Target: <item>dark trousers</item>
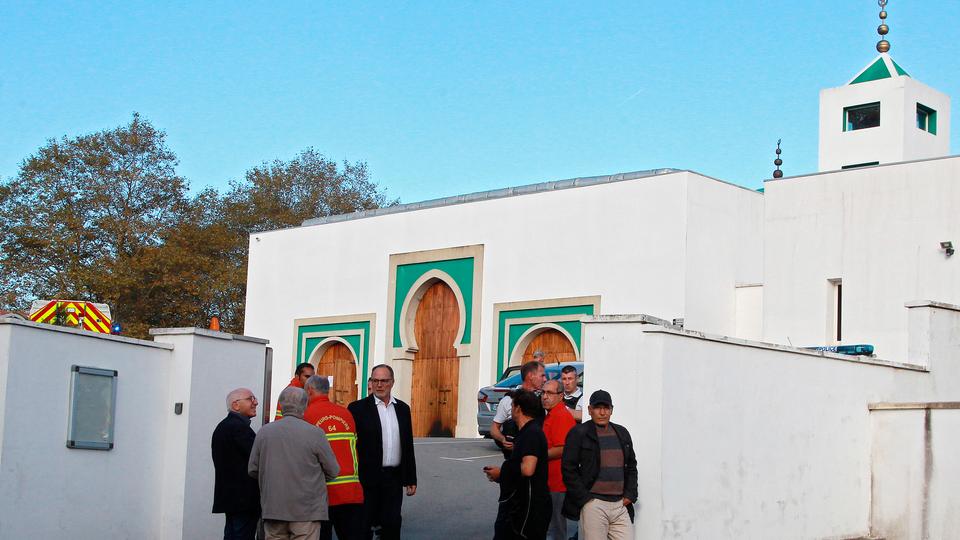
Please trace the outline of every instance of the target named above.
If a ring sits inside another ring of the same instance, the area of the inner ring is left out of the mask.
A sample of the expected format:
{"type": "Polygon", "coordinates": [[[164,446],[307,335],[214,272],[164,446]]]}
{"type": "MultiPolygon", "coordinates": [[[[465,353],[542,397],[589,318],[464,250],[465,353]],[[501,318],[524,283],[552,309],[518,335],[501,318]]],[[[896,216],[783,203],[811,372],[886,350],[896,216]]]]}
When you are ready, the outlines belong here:
{"type": "Polygon", "coordinates": [[[403,496],[403,488],[399,468],[395,467],[384,467],[379,481],[369,483],[363,486],[364,498],[364,512],[366,517],[364,530],[365,538],[370,540],[372,536],[371,527],[380,527],[380,540],[399,540],[402,520],[401,511],[403,496]]]}
{"type": "Polygon", "coordinates": [[[224,540],[254,540],[259,520],[259,513],[256,512],[252,513],[226,513],[224,532],[224,540]]]}
{"type": "Polygon", "coordinates": [[[509,517],[509,502],[500,502],[498,505],[498,510],[494,526],[494,535],[493,540],[509,540],[515,538],[515,534],[513,533],[509,517]]]}
{"type": "Polygon", "coordinates": [[[332,540],[332,534],[335,529],[338,540],[362,540],[364,537],[363,532],[364,509],[363,504],[343,504],[328,507],[329,520],[321,522],[320,540],[332,540]]]}

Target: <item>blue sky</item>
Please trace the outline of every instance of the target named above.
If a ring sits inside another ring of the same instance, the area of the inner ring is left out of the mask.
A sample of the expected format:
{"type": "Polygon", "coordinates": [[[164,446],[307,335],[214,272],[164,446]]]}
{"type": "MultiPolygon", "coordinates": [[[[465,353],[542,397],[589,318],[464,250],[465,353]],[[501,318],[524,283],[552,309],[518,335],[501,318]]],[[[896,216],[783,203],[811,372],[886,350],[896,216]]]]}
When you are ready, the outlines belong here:
{"type": "MultiPolygon", "coordinates": [[[[181,160],[178,170],[195,187],[221,187],[262,161],[291,158],[309,145],[335,160],[366,161],[375,180],[404,202],[543,181],[663,167],[685,168],[754,188],[771,174],[775,140],[782,138],[787,176],[816,171],[818,91],[844,83],[875,56],[877,2],[865,0],[699,2],[338,2],[28,2],[0,0],[0,178],[15,176],[19,163],[51,137],[74,136],[124,124],[135,110],[168,133],[168,143],[181,160]]],[[[953,0],[890,0],[891,55],[914,77],[954,97],[959,96],[960,2],[953,0]]],[[[954,129],[951,151],[956,153],[958,134],[954,129]]]]}

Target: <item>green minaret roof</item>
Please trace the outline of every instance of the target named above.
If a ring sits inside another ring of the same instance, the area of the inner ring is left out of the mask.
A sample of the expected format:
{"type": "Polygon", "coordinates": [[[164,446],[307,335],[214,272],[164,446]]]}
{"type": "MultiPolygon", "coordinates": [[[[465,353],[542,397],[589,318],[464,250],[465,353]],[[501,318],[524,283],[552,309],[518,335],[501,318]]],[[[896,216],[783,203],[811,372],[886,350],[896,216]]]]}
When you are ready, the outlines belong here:
{"type": "Polygon", "coordinates": [[[909,74],[902,68],[886,53],[881,53],[869,64],[864,68],[858,72],[856,76],[848,82],[849,85],[889,78],[895,76],[905,76],[909,77],[909,74]]]}

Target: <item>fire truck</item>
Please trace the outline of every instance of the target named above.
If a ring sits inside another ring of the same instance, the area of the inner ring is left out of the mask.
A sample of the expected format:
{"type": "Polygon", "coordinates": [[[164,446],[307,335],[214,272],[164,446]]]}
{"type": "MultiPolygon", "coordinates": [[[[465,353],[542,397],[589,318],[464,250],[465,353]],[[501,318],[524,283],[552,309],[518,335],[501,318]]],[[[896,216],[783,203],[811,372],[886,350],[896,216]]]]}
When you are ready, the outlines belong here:
{"type": "Polygon", "coordinates": [[[110,307],[106,304],[72,300],[38,300],[33,302],[30,313],[29,319],[34,322],[73,327],[89,331],[108,334],[112,333],[110,307]]]}

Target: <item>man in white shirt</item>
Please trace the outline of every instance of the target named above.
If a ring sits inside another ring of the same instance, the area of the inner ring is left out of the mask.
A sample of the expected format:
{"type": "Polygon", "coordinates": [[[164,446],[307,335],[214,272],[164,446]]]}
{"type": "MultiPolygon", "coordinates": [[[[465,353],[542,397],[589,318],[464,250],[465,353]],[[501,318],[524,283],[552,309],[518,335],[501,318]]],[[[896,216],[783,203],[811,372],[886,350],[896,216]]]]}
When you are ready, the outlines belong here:
{"type": "Polygon", "coordinates": [[[368,523],[363,527],[368,539],[372,537],[371,527],[379,527],[381,540],[399,540],[402,520],[401,512],[403,492],[409,497],[416,493],[416,470],[410,409],[408,405],[392,396],[394,373],[390,366],[383,364],[374,367],[370,377],[373,393],[364,399],[353,402],[348,407],[356,422],[358,470],[364,494],[364,507],[368,523]]]}

